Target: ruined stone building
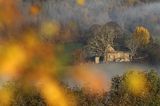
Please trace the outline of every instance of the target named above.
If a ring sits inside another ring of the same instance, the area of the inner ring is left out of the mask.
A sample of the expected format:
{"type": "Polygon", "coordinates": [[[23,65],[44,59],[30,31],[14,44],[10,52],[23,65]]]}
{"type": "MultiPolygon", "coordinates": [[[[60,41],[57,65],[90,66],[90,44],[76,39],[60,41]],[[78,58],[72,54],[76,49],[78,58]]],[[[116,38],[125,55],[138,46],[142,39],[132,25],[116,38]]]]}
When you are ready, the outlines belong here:
{"type": "Polygon", "coordinates": [[[110,45],[108,45],[107,51],[105,59],[105,62],[127,62],[131,61],[130,53],[129,52],[117,51],[110,45]]]}
{"type": "MultiPolygon", "coordinates": [[[[111,45],[108,45],[105,57],[104,58],[104,62],[107,62],[105,63],[110,62],[130,62],[131,61],[131,57],[129,52],[120,51],[116,51],[111,45]]],[[[96,64],[100,63],[100,59],[99,61],[100,57],[95,57],[95,62],[96,64]]]]}

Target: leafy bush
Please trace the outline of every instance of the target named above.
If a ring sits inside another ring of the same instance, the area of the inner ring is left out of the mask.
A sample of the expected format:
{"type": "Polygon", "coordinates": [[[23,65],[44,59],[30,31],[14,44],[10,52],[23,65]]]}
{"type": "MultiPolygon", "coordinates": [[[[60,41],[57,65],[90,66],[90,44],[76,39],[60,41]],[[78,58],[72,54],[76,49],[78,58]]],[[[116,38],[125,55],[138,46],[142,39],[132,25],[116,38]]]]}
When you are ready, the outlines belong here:
{"type": "MultiPolygon", "coordinates": [[[[108,105],[111,106],[159,106],[160,104],[160,77],[157,72],[156,72],[152,70],[150,72],[146,73],[143,72],[145,75],[147,79],[148,87],[149,85],[148,93],[144,96],[138,96],[133,94],[127,90],[125,85],[124,84],[125,73],[123,76],[118,76],[113,78],[112,81],[112,85],[111,92],[110,90],[108,97],[109,95],[109,98],[107,102],[108,105]]],[[[139,86],[138,84],[137,86],[139,86]]]]}
{"type": "MultiPolygon", "coordinates": [[[[105,92],[102,94],[91,94],[86,90],[83,88],[75,88],[71,89],[66,86],[63,83],[62,85],[65,89],[66,94],[71,95],[70,97],[70,101],[67,102],[71,102],[75,101],[73,99],[77,100],[76,101],[76,106],[159,106],[160,104],[160,77],[156,71],[152,70],[148,72],[134,71],[130,71],[126,73],[121,76],[117,76],[113,78],[112,79],[112,86],[110,91],[109,92],[105,92]],[[130,91],[131,90],[127,88],[128,79],[129,80],[133,78],[134,79],[131,86],[133,91],[138,90],[142,92],[135,93],[130,91]],[[145,93],[142,88],[147,89],[145,93]],[[143,84],[147,84],[147,86],[143,86],[143,84]],[[139,83],[136,82],[139,81],[143,81],[139,83]]],[[[43,98],[40,94],[36,88],[32,87],[26,90],[26,88],[22,88],[24,87],[19,85],[10,83],[3,87],[9,88],[9,87],[13,89],[14,93],[14,98],[12,99],[11,106],[47,106],[43,98]]]]}

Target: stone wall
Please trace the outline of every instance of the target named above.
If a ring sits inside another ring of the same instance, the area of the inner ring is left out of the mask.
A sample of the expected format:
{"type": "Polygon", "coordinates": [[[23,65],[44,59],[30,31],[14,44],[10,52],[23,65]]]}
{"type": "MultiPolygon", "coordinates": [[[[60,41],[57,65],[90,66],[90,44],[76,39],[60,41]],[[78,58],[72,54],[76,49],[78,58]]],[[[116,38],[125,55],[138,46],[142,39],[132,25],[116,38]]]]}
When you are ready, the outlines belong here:
{"type": "Polygon", "coordinates": [[[117,52],[107,53],[106,58],[106,62],[127,62],[131,61],[130,54],[131,53],[123,52],[119,51],[121,52],[117,52]]]}
{"type": "Polygon", "coordinates": [[[100,63],[100,57],[95,57],[95,63],[98,64],[100,63]]]}

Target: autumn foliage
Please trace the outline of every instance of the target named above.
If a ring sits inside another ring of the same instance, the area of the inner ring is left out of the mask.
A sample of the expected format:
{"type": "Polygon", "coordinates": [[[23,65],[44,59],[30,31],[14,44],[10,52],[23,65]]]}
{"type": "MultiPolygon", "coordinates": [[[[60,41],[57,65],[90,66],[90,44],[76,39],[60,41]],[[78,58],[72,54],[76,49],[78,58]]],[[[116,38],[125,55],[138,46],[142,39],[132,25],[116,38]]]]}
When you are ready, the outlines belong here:
{"type": "Polygon", "coordinates": [[[137,26],[133,34],[135,41],[141,45],[145,45],[149,43],[150,41],[150,33],[147,28],[146,28],[142,26],[138,26],[138,28],[137,26]]]}

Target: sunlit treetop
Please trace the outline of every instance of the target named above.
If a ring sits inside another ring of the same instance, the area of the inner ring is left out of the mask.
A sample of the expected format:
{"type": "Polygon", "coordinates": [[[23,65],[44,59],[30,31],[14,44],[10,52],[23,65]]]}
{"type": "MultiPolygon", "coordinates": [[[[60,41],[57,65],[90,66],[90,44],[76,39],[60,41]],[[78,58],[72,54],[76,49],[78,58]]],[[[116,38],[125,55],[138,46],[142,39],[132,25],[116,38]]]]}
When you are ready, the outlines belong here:
{"type": "Polygon", "coordinates": [[[150,41],[150,33],[147,28],[146,28],[142,26],[140,26],[136,27],[136,28],[133,35],[136,41],[138,41],[141,45],[145,45],[149,43],[150,41]]]}

